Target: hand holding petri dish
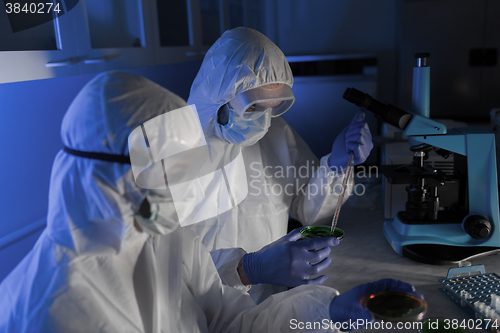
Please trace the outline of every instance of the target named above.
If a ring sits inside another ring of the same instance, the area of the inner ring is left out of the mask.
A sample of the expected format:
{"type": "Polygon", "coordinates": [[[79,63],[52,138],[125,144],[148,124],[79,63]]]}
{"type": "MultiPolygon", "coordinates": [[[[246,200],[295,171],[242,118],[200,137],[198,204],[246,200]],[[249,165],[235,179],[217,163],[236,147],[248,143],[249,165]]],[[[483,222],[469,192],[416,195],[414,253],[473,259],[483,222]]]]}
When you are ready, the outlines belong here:
{"type": "Polygon", "coordinates": [[[325,237],[333,237],[338,238],[340,242],[344,237],[344,232],[343,230],[339,228],[335,228],[333,234],[331,232],[331,227],[329,226],[310,226],[301,230],[302,238],[303,239],[307,239],[325,237]]]}
{"type": "Polygon", "coordinates": [[[382,291],[370,295],[364,298],[362,302],[367,310],[371,312],[375,319],[394,322],[419,321],[423,319],[423,317],[427,310],[427,303],[422,299],[411,293],[399,291],[382,291]]]}

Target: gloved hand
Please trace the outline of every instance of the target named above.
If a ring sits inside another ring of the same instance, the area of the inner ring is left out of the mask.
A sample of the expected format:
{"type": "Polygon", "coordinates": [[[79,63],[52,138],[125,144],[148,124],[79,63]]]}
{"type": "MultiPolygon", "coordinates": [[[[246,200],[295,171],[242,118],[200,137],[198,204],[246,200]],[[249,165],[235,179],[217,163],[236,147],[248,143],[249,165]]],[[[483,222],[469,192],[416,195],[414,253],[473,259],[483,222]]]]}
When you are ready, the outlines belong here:
{"type": "Polygon", "coordinates": [[[421,295],[414,293],[415,290],[413,286],[407,283],[393,279],[382,279],[377,281],[357,286],[334,298],[330,305],[330,316],[332,321],[338,323],[355,322],[359,319],[363,320],[366,322],[372,320],[371,314],[368,310],[364,309],[360,302],[364,296],[367,296],[374,293],[388,290],[395,291],[409,292],[423,299],[421,295]]]}
{"type": "Polygon", "coordinates": [[[298,228],[286,235],[256,252],[245,254],[242,260],[243,267],[246,274],[252,284],[267,283],[282,286],[293,287],[305,284],[312,284],[319,285],[324,283],[327,277],[325,275],[312,279],[307,279],[308,276],[318,274],[328,267],[332,260],[328,256],[331,251],[330,247],[338,245],[339,240],[333,237],[316,238],[296,241],[301,238],[300,230],[303,228],[298,228]]]}
{"type": "Polygon", "coordinates": [[[356,113],[356,114],[349,125],[338,135],[333,144],[331,154],[328,163],[332,170],[342,172],[347,166],[351,152],[354,152],[353,166],[364,162],[369,155],[373,147],[372,137],[368,125],[364,120],[365,116],[365,112],[361,110],[356,113]]]}

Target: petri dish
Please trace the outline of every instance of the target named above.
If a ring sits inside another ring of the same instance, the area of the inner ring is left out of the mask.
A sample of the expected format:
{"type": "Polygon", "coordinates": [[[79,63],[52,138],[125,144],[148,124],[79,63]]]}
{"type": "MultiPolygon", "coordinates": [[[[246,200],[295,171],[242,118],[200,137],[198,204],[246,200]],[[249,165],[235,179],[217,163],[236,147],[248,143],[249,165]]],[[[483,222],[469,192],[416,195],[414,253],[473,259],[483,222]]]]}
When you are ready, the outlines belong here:
{"type": "Polygon", "coordinates": [[[341,241],[344,237],[344,233],[343,229],[335,228],[332,236],[331,231],[331,226],[311,226],[301,230],[302,238],[303,239],[317,238],[324,237],[335,237],[341,241]]]}
{"type": "Polygon", "coordinates": [[[375,319],[387,321],[398,321],[402,322],[407,321],[421,321],[427,309],[427,303],[423,300],[409,293],[394,291],[383,291],[367,296],[364,300],[364,307],[374,315],[375,319]]]}

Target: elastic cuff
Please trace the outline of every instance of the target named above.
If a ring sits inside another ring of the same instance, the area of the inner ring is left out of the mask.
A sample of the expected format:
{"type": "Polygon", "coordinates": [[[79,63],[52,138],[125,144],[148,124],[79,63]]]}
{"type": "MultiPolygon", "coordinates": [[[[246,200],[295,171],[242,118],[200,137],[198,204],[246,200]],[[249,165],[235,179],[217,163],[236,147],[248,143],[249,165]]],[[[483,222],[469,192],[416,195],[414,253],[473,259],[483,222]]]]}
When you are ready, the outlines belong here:
{"type": "MultiPolygon", "coordinates": [[[[221,249],[215,250],[210,253],[222,281],[225,285],[244,291],[248,291],[250,287],[243,285],[238,269],[238,265],[242,258],[246,253],[242,248],[227,248],[225,249],[221,249]]],[[[241,266],[240,270],[243,274],[243,269],[241,266]]]]}
{"type": "Polygon", "coordinates": [[[337,171],[338,168],[335,166],[332,167],[330,164],[329,159],[331,155],[331,153],[326,155],[320,160],[320,164],[326,166],[326,168],[332,171],[333,172],[337,171]]]}
{"type": "Polygon", "coordinates": [[[328,171],[326,175],[330,178],[334,178],[336,176],[342,176],[342,174],[337,172],[338,170],[337,166],[331,167],[329,163],[329,159],[331,154],[327,154],[321,158],[320,163],[321,168],[323,168],[328,171]]]}
{"type": "Polygon", "coordinates": [[[250,281],[252,285],[258,284],[259,282],[255,279],[258,275],[258,273],[256,267],[256,258],[255,253],[246,253],[242,258],[242,263],[245,273],[250,281]]]}

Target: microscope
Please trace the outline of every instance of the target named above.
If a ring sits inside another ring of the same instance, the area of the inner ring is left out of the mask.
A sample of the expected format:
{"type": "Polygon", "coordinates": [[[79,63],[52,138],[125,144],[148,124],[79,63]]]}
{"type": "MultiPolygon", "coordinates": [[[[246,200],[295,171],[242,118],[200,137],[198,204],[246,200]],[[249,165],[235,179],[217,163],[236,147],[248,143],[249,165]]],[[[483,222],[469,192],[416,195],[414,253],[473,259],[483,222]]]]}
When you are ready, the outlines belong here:
{"type": "Polygon", "coordinates": [[[367,94],[353,88],[347,88],[342,98],[373,113],[383,121],[394,126],[408,137],[410,151],[413,153],[413,162],[408,165],[381,165],[381,171],[391,184],[409,184],[406,188],[408,196],[404,211],[400,211],[395,218],[384,222],[383,229],[385,237],[395,252],[416,261],[430,264],[447,265],[476,257],[500,252],[500,230],[495,141],[494,134],[482,129],[470,127],[447,129],[445,125],[429,118],[430,69],[427,65],[428,52],[415,54],[418,63],[413,72],[412,103],[412,112],[407,112],[390,104],[381,103],[367,94]],[[428,153],[432,150],[445,159],[454,154],[454,163],[453,172],[445,172],[431,167],[425,163],[428,153]]]}

